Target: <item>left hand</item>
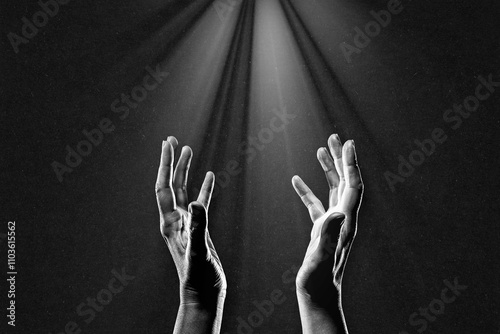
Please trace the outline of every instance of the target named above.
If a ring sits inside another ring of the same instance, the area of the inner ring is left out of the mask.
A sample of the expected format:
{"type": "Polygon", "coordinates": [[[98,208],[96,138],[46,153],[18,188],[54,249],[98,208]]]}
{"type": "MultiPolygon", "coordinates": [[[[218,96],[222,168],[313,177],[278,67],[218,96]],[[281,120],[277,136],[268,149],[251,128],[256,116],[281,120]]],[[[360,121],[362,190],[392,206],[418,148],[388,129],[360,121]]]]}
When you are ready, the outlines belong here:
{"type": "Polygon", "coordinates": [[[221,310],[227,287],[225,275],[220,261],[209,234],[208,229],[208,209],[213,189],[215,177],[211,171],[207,173],[197,200],[188,204],[187,191],[187,181],[189,168],[192,156],[192,150],[187,146],[183,147],[179,160],[174,171],[173,167],[174,151],[178,143],[175,137],[170,137],[163,142],[161,160],[156,185],[156,193],[160,216],[160,227],[161,233],[170,251],[177,270],[180,282],[180,290],[181,306],[186,305],[193,306],[197,309],[211,313],[215,313],[221,310]]]}

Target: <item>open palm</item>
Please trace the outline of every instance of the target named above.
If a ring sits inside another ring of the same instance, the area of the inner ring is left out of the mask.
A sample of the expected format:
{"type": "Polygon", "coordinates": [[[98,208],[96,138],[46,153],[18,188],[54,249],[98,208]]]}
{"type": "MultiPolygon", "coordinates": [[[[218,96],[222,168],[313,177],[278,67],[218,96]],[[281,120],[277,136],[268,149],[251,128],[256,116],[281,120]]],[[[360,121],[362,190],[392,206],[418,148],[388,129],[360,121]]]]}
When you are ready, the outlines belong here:
{"type": "Polygon", "coordinates": [[[325,308],[330,307],[332,303],[337,303],[340,296],[342,277],[346,262],[357,228],[357,215],[363,192],[363,185],[359,169],[357,165],[354,141],[348,141],[343,147],[338,136],[333,134],[328,141],[329,151],[325,148],[318,149],[317,157],[325,173],[329,187],[329,197],[328,210],[326,210],[321,202],[313,193],[300,177],[294,176],[292,183],[296,191],[309,211],[313,225],[310,242],[296,280],[298,294],[305,295],[314,305],[325,308]]]}
{"type": "Polygon", "coordinates": [[[167,244],[177,269],[180,282],[181,304],[196,304],[207,308],[216,307],[218,299],[225,295],[226,287],[226,280],[222,266],[209,234],[208,229],[208,209],[215,180],[212,172],[207,173],[197,200],[188,204],[187,189],[188,172],[192,157],[192,150],[187,146],[183,147],[179,160],[174,170],[173,165],[174,151],[177,146],[177,140],[173,137],[169,137],[167,141],[163,142],[161,159],[156,186],[157,201],[160,213],[160,231],[167,244]]]}

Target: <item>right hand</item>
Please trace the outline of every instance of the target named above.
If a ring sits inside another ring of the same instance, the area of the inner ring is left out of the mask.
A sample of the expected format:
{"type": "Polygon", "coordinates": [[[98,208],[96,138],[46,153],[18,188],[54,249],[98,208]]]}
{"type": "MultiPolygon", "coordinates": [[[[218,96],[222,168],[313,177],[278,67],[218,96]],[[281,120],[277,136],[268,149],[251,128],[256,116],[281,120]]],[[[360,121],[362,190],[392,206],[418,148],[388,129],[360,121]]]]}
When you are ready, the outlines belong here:
{"type": "Polygon", "coordinates": [[[351,139],[342,146],[338,135],[330,135],[328,142],[330,154],[326,148],[317,149],[317,157],[325,173],[330,190],[328,211],[324,208],[322,204],[300,177],[294,175],[292,182],[296,191],[309,211],[313,225],[310,242],[303,262],[296,279],[297,293],[300,301],[307,302],[309,306],[317,308],[338,308],[340,302],[342,277],[350,249],[357,231],[357,216],[363,193],[363,185],[360,172],[357,164],[354,143],[351,139]]]}

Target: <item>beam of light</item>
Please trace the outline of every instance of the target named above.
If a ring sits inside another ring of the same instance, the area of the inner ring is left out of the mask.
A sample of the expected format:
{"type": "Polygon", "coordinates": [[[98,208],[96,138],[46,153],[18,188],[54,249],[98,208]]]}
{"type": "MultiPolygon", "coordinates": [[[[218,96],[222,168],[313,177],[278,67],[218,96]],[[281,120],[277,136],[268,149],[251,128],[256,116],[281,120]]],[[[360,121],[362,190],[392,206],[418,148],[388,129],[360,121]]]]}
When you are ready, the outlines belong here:
{"type": "MultiPolygon", "coordinates": [[[[328,1],[319,1],[315,3],[292,0],[280,0],[292,30],[306,62],[315,86],[327,114],[332,122],[338,126],[336,132],[340,133],[342,138],[355,138],[361,159],[362,166],[369,166],[369,169],[364,169],[365,179],[375,179],[389,169],[389,164],[386,159],[387,153],[383,148],[387,146],[379,124],[378,117],[389,114],[392,120],[396,117],[390,112],[379,113],[375,110],[366,109],[362,104],[357,92],[345,88],[360,80],[365,80],[369,73],[363,72],[364,65],[346,69],[346,62],[341,52],[332,52],[339,49],[339,45],[347,38],[339,33],[347,25],[349,31],[357,24],[361,27],[373,18],[367,15],[370,10],[378,9],[362,3],[352,2],[343,3],[328,1]],[[351,17],[350,23],[342,16],[351,17]]],[[[391,209],[387,205],[386,199],[378,196],[380,189],[376,186],[368,187],[369,196],[379,209],[380,216],[387,217],[392,215],[391,209]]],[[[410,204],[412,199],[399,200],[398,206],[406,212],[412,212],[418,214],[410,204]]],[[[393,238],[397,238],[397,225],[383,231],[393,238]]],[[[374,45],[376,55],[382,57],[374,45]]],[[[416,263],[410,261],[409,265],[416,267],[416,263]]],[[[388,221],[389,226],[395,224],[388,221]]],[[[380,268],[385,265],[381,261],[380,268]]],[[[399,108],[395,105],[394,110],[399,108]]]]}
{"type": "MultiPolygon", "coordinates": [[[[291,176],[300,174],[325,204],[328,190],[322,169],[316,159],[316,148],[324,146],[330,133],[337,132],[345,139],[354,137],[369,150],[376,152],[376,142],[357,110],[329,58],[307,24],[310,20],[288,0],[245,1],[239,3],[224,20],[206,1],[199,1],[186,13],[190,18],[182,28],[163,28],[174,33],[165,43],[160,42],[165,33],[157,32],[138,49],[137,53],[152,49],[147,60],[157,60],[170,75],[165,82],[136,113],[145,120],[140,131],[150,134],[149,142],[130,154],[149,161],[157,161],[158,150],[152,147],[167,135],[176,135],[182,145],[189,144],[194,152],[189,181],[191,200],[197,193],[192,189],[200,186],[205,172],[212,169],[216,174],[217,184],[210,210],[210,231],[222,259],[229,258],[226,274],[239,285],[230,287],[227,303],[232,305],[228,318],[247,313],[248,294],[273,281],[281,281],[275,266],[299,264],[308,240],[310,225],[308,214],[291,186],[291,176]],[[286,114],[294,116],[284,121],[278,114],[286,114]],[[272,124],[283,128],[272,131],[272,124]]],[[[369,162],[378,168],[383,165],[378,154],[374,154],[369,162]]]]}
{"type": "MultiPolygon", "coordinates": [[[[158,7],[149,15],[144,17],[140,23],[130,27],[129,31],[120,32],[117,36],[121,39],[118,43],[127,48],[123,53],[118,55],[114,66],[107,70],[107,75],[102,78],[100,87],[103,91],[108,87],[115,87],[118,82],[131,82],[141,76],[141,72],[146,65],[165,63],[176,53],[184,51],[189,52],[193,50],[186,50],[186,44],[201,41],[211,42],[212,46],[221,44],[217,43],[217,38],[221,38],[220,22],[216,22],[216,14],[212,6],[213,0],[198,0],[189,2],[177,1],[170,3],[164,3],[162,7],[158,7]],[[202,33],[206,37],[201,37],[196,31],[202,26],[202,33]]],[[[197,50],[199,55],[211,50],[210,46],[199,44],[204,48],[197,50]]],[[[225,32],[230,34],[230,26],[225,32]]],[[[232,24],[230,20],[224,24],[232,24]]],[[[185,63],[190,63],[186,58],[185,63]]]]}

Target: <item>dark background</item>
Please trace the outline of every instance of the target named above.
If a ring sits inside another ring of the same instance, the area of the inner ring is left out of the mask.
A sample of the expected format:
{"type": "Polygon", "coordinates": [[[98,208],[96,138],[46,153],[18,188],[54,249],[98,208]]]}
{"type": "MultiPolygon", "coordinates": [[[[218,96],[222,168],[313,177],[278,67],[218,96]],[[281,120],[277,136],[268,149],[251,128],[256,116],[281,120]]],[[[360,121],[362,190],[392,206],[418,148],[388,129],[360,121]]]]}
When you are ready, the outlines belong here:
{"type": "MultiPolygon", "coordinates": [[[[457,280],[468,288],[428,326],[425,333],[500,333],[498,167],[500,86],[456,131],[443,121],[443,113],[474,93],[480,75],[500,81],[499,8],[497,1],[401,1],[405,9],[347,64],[338,45],[342,42],[353,44],[354,29],[372,20],[368,12],[387,8],[387,1],[301,0],[235,1],[231,11],[207,1],[124,1],[70,1],[16,54],[6,36],[10,32],[21,34],[22,16],[30,17],[41,8],[35,1],[2,1],[1,76],[1,233],[7,233],[7,222],[16,220],[17,281],[15,330],[2,313],[2,333],[60,333],[69,321],[76,321],[83,333],[151,333],[172,332],[178,301],[178,280],[172,260],[159,232],[154,186],[162,139],[175,134],[182,145],[191,145],[195,155],[190,174],[191,193],[195,194],[207,170],[221,171],[230,159],[245,167],[214,197],[210,210],[210,231],[227,275],[229,287],[221,333],[237,333],[238,317],[245,319],[256,309],[252,302],[266,300],[274,289],[282,290],[286,299],[253,333],[300,333],[300,321],[292,283],[283,282],[282,274],[302,261],[311,227],[307,212],[289,184],[292,176],[299,173],[324,202],[328,189],[315,152],[334,131],[345,140],[354,138],[366,188],[360,214],[358,234],[344,276],[343,301],[350,333],[417,333],[418,326],[410,326],[407,317],[440,296],[445,280],[457,280]],[[81,131],[95,128],[102,118],[109,118],[116,128],[60,183],[50,165],[55,161],[64,163],[66,144],[74,148],[84,137],[81,131]],[[397,173],[399,154],[406,158],[417,148],[413,141],[428,139],[434,128],[442,128],[448,137],[411,175],[391,192],[383,172],[397,173]],[[158,63],[169,75],[123,120],[109,108],[112,102],[141,82],[148,65],[154,69],[158,63]],[[88,324],[75,312],[78,305],[107,286],[114,269],[136,277],[88,324]],[[283,108],[297,117],[252,159],[237,152],[239,144],[268,126],[274,111],[283,108]]],[[[6,276],[7,241],[1,237],[2,277],[6,276]]],[[[5,283],[2,279],[2,311],[7,307],[5,283]]]]}

